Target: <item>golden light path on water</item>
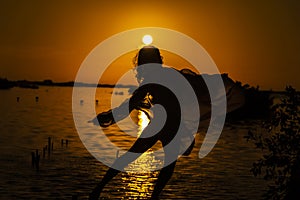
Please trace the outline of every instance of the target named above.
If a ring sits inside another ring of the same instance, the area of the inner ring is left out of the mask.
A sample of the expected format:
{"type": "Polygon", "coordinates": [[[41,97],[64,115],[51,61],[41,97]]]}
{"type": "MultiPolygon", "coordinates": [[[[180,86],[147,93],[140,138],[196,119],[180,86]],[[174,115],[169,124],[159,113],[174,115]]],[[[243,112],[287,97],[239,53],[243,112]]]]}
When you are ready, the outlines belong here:
{"type": "MultiPolygon", "coordinates": [[[[126,187],[124,188],[125,192],[126,190],[124,199],[128,199],[130,196],[130,199],[147,199],[150,197],[154,187],[154,183],[157,177],[158,173],[157,171],[149,172],[149,168],[154,167],[158,164],[162,163],[158,160],[156,160],[153,154],[153,149],[149,149],[148,151],[143,154],[135,161],[129,165],[126,169],[128,172],[128,174],[121,178],[123,182],[127,183],[126,187]],[[141,171],[146,171],[142,173],[141,171]],[[138,169],[137,167],[138,164],[138,169]]],[[[142,111],[138,111],[138,116],[137,114],[138,121],[137,123],[139,127],[137,135],[139,137],[144,129],[149,123],[149,120],[146,114],[142,111]]]]}
{"type": "Polygon", "coordinates": [[[145,113],[146,112],[140,111],[138,113],[138,121],[139,131],[138,136],[140,136],[141,132],[147,127],[150,121],[145,113]]]}

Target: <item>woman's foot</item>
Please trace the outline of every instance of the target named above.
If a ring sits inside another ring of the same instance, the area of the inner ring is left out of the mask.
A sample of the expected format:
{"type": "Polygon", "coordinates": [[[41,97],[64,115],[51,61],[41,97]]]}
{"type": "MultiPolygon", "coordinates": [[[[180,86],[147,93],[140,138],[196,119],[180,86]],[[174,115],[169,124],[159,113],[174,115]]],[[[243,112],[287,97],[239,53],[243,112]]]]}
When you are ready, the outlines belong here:
{"type": "Polygon", "coordinates": [[[89,200],[98,200],[100,196],[102,189],[102,187],[98,187],[97,185],[97,187],[93,189],[93,190],[89,195],[89,200]]]}

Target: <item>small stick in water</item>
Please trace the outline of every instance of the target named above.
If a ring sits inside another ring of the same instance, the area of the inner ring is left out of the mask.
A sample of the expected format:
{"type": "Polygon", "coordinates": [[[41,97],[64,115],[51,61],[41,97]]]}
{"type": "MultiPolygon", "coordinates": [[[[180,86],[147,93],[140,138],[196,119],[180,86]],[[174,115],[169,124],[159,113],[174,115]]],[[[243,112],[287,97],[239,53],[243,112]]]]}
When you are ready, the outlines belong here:
{"type": "Polygon", "coordinates": [[[43,158],[45,158],[45,154],[47,147],[46,145],[43,149],[43,158]]]}
{"type": "Polygon", "coordinates": [[[40,156],[38,152],[38,149],[36,149],[36,163],[35,161],[36,166],[36,170],[39,171],[39,166],[40,156]]]}
{"type": "Polygon", "coordinates": [[[48,155],[50,155],[51,147],[51,137],[48,137],[48,155]]]}
{"type": "Polygon", "coordinates": [[[36,167],[35,166],[35,153],[33,152],[31,152],[32,160],[32,168],[36,167]]]}

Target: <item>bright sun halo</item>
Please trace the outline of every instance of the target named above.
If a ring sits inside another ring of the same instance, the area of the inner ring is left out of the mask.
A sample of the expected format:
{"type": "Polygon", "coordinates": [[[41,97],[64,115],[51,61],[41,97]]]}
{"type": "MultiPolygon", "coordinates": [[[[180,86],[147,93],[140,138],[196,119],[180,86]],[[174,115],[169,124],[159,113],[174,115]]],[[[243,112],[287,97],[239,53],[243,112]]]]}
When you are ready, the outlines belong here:
{"type": "Polygon", "coordinates": [[[151,44],[153,40],[151,35],[144,35],[142,39],[143,43],[146,45],[150,45],[151,44]]]}

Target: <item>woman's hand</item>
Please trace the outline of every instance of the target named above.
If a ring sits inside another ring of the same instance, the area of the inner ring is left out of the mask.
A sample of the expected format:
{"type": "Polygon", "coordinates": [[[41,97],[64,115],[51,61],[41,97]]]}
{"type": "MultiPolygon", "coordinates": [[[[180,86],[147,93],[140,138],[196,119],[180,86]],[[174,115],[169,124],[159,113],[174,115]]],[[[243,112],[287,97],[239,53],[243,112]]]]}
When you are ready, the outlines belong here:
{"type": "Polygon", "coordinates": [[[102,127],[107,127],[115,123],[112,113],[112,111],[107,111],[109,112],[104,112],[99,114],[93,119],[87,122],[92,123],[95,125],[100,125],[102,127]]]}

